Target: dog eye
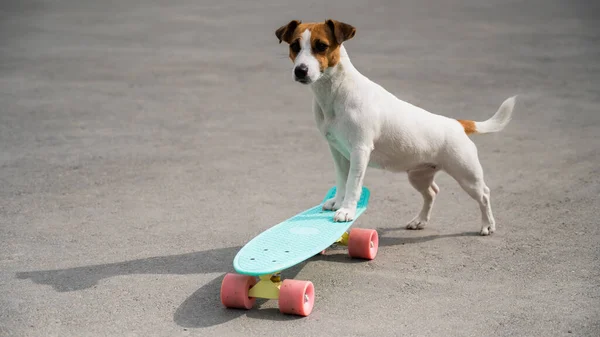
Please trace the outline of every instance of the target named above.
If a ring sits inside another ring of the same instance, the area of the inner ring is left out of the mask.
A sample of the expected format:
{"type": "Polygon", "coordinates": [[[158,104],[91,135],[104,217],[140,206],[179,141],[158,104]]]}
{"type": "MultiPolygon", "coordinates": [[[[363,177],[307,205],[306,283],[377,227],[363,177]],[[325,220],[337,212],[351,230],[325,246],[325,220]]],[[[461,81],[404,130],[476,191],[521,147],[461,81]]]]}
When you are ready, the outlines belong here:
{"type": "Polygon", "coordinates": [[[327,50],[328,46],[328,45],[319,41],[317,41],[315,45],[315,50],[318,52],[323,52],[327,50]]]}
{"type": "Polygon", "coordinates": [[[291,48],[292,52],[297,53],[300,51],[300,46],[298,41],[296,41],[290,45],[290,50],[291,48]]]}

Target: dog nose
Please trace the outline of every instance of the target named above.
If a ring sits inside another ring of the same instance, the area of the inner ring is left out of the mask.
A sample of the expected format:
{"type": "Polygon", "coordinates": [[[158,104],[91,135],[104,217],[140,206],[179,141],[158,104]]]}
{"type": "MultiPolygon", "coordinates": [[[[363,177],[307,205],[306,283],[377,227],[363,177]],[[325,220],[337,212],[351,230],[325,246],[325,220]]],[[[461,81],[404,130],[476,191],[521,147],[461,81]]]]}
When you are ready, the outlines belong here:
{"type": "Polygon", "coordinates": [[[294,69],[294,73],[297,79],[304,79],[307,75],[308,71],[308,67],[304,64],[300,64],[294,69]]]}

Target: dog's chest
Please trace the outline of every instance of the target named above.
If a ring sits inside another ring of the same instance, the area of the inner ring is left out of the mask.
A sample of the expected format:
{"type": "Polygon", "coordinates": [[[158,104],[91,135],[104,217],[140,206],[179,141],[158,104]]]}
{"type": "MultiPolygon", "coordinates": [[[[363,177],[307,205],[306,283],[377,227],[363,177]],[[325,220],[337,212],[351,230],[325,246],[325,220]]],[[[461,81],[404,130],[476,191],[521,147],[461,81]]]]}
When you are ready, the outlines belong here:
{"type": "Polygon", "coordinates": [[[333,148],[334,148],[347,158],[350,156],[349,143],[347,138],[346,133],[342,125],[339,120],[335,118],[334,113],[330,114],[325,114],[321,120],[317,120],[317,125],[322,135],[333,148]]]}

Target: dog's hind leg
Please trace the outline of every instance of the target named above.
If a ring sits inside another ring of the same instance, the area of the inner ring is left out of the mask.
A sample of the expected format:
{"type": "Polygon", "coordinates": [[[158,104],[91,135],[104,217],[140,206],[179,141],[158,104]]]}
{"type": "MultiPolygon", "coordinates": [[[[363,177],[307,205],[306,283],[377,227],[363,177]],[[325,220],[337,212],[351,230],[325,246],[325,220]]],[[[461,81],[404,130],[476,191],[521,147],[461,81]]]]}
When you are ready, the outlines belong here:
{"type": "Polygon", "coordinates": [[[436,166],[428,166],[426,167],[408,171],[408,177],[409,181],[414,188],[422,194],[423,198],[423,204],[421,210],[417,216],[409,222],[406,226],[407,229],[423,229],[430,219],[432,209],[436,196],[439,192],[439,188],[434,181],[434,177],[437,170],[436,166]]]}
{"type": "Polygon", "coordinates": [[[491,207],[491,199],[490,190],[484,181],[483,174],[483,170],[479,161],[476,146],[472,143],[469,147],[465,147],[466,151],[460,151],[453,161],[445,164],[444,170],[456,180],[459,184],[479,205],[482,216],[482,227],[480,233],[482,235],[489,235],[495,231],[496,226],[491,207]]]}

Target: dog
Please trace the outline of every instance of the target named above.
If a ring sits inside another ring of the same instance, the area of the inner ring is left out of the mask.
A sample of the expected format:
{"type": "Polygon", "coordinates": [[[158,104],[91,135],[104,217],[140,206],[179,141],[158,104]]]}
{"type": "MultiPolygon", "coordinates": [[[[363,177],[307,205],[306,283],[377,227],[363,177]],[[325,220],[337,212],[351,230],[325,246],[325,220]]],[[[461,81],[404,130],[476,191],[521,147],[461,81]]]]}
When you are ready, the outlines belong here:
{"type": "Polygon", "coordinates": [[[497,229],[491,208],[490,189],[485,185],[483,170],[479,161],[476,146],[468,136],[502,131],[511,119],[516,96],[506,99],[492,117],[485,121],[458,120],[435,114],[401,100],[359,72],[352,64],[343,43],[355,36],[356,28],[344,22],[329,19],[322,22],[303,23],[295,19],[276,30],[275,34],[279,41],[289,43],[289,56],[293,63],[292,76],[296,82],[309,86],[314,96],[312,107],[318,128],[327,141],[334,162],[337,192],[334,197],[324,202],[323,209],[335,211],[333,217],[335,222],[345,222],[354,220],[367,166],[394,172],[407,172],[410,184],[423,196],[423,204],[419,213],[406,225],[406,229],[423,229],[429,221],[434,201],[440,190],[434,180],[437,172],[444,171],[454,178],[459,184],[478,204],[482,214],[481,235],[489,235],[497,229]]]}

